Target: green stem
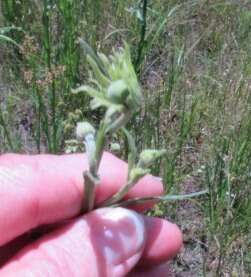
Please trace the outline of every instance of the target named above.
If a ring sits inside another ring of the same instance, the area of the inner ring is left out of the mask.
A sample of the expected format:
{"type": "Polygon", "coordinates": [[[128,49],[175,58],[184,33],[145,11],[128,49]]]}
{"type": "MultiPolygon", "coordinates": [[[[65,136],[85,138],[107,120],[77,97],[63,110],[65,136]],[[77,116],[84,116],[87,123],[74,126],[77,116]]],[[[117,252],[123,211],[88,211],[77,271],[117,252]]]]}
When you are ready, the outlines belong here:
{"type": "Polygon", "coordinates": [[[131,113],[128,109],[127,111],[121,113],[121,114],[114,122],[110,124],[108,128],[106,128],[105,133],[114,133],[120,128],[123,126],[125,126],[128,121],[129,121],[131,117],[131,113]]]}
{"type": "MultiPolygon", "coordinates": [[[[52,54],[51,39],[51,35],[50,22],[49,11],[48,7],[51,1],[48,0],[44,0],[43,3],[44,7],[43,14],[43,18],[44,38],[43,42],[44,46],[46,55],[46,62],[48,71],[51,72],[52,66],[51,58],[52,54]]],[[[52,152],[56,153],[57,151],[57,134],[56,113],[56,92],[54,76],[50,87],[51,98],[50,101],[51,112],[52,138],[52,152]]]]}
{"type": "Polygon", "coordinates": [[[136,183],[138,181],[132,181],[134,182],[129,182],[123,187],[114,195],[110,198],[106,200],[102,203],[101,203],[100,207],[110,206],[113,205],[122,199],[136,183]]]}
{"type": "Polygon", "coordinates": [[[57,130],[56,113],[56,105],[57,101],[56,96],[55,81],[53,78],[51,86],[52,97],[51,101],[52,117],[52,126],[53,130],[52,133],[53,147],[53,151],[55,154],[58,150],[57,143],[57,130]]]}
{"type": "MultiPolygon", "coordinates": [[[[116,202],[117,202],[123,198],[128,192],[136,183],[139,179],[135,180],[131,180],[114,195],[113,196],[102,203],[102,206],[107,206],[111,205],[116,202]]],[[[108,129],[104,129],[105,132],[101,133],[105,136],[106,132],[114,133],[120,128],[126,124],[129,121],[131,113],[128,111],[126,112],[121,114],[118,118],[114,123],[110,125],[108,129]]],[[[137,153],[136,148],[134,141],[127,130],[123,127],[122,130],[127,137],[130,149],[130,154],[128,177],[130,173],[130,171],[134,165],[137,153]]],[[[102,145],[103,149],[104,145],[102,145]]]]}
{"type": "Polygon", "coordinates": [[[88,212],[92,210],[94,206],[95,194],[95,189],[97,185],[98,185],[100,181],[98,175],[98,169],[102,156],[105,143],[105,137],[106,123],[102,122],[97,135],[96,144],[94,136],[89,138],[89,140],[86,136],[84,141],[88,158],[89,166],[89,170],[85,172],[84,173],[85,199],[84,197],[83,209],[82,207],[83,212],[87,211],[88,212]]]}
{"type": "Polygon", "coordinates": [[[97,134],[96,143],[96,169],[98,170],[103,153],[105,144],[106,141],[105,136],[107,126],[108,125],[103,122],[101,122],[101,125],[97,134]]]}
{"type": "Polygon", "coordinates": [[[85,195],[83,204],[82,208],[82,212],[88,212],[92,210],[93,210],[95,197],[95,189],[96,187],[99,183],[99,178],[94,176],[93,175],[90,171],[86,171],[83,175],[84,179],[85,191],[85,195]]]}
{"type": "Polygon", "coordinates": [[[153,196],[138,198],[131,199],[115,204],[113,204],[114,207],[121,206],[127,206],[137,204],[142,204],[149,201],[158,201],[156,202],[163,201],[172,201],[183,200],[192,198],[207,194],[208,192],[208,190],[203,190],[203,191],[191,193],[190,194],[176,195],[155,196],[153,196]]]}
{"type": "Polygon", "coordinates": [[[52,150],[51,141],[49,125],[48,126],[49,120],[48,118],[46,106],[43,100],[43,98],[40,91],[39,90],[39,89],[36,85],[35,90],[37,101],[38,117],[37,121],[38,126],[37,127],[38,137],[39,143],[37,140],[37,144],[40,145],[41,133],[42,127],[44,132],[47,140],[48,148],[51,152],[52,150]]]}
{"type": "Polygon", "coordinates": [[[138,154],[137,155],[137,150],[133,136],[129,133],[127,129],[123,127],[122,130],[122,131],[126,137],[127,146],[128,150],[127,156],[128,162],[128,178],[129,178],[131,170],[135,167],[136,163],[136,159],[138,154]]]}
{"type": "Polygon", "coordinates": [[[146,18],[147,20],[147,10],[148,0],[143,0],[142,3],[143,1],[142,15],[143,19],[141,25],[141,31],[139,45],[138,43],[137,58],[135,64],[136,71],[139,72],[140,70],[140,66],[143,52],[145,45],[145,39],[147,23],[146,18]]]}
{"type": "Polygon", "coordinates": [[[7,141],[9,146],[12,151],[14,150],[14,147],[12,142],[11,137],[9,132],[5,121],[2,113],[1,106],[0,108],[0,124],[3,128],[5,137],[6,137],[7,141]]]}
{"type": "MultiPolygon", "coordinates": [[[[42,111],[41,102],[39,98],[38,104],[38,112],[37,117],[38,115],[37,124],[38,124],[37,127],[37,148],[39,155],[41,151],[41,119],[42,111]]],[[[38,95],[38,98],[42,97],[39,95],[38,95]]],[[[38,94],[39,94],[38,90],[37,93],[38,94]]]]}
{"type": "MultiPolygon", "coordinates": [[[[94,204],[95,187],[99,184],[98,172],[97,172],[100,164],[104,149],[106,139],[106,134],[109,132],[114,132],[128,121],[130,117],[128,113],[124,113],[116,121],[107,128],[107,124],[104,122],[102,122],[99,130],[97,136],[96,142],[95,157],[90,158],[89,165],[95,163],[95,165],[89,168],[88,172],[84,174],[86,190],[86,195],[85,202],[88,207],[84,207],[89,211],[93,210],[94,204]]],[[[136,182],[131,182],[124,187],[113,197],[107,202],[110,204],[116,202],[123,198],[123,197],[136,182]]],[[[90,148],[88,151],[92,151],[90,148]]],[[[87,141],[84,142],[87,143],[87,141]]],[[[88,149],[88,147],[85,148],[88,149]]]]}

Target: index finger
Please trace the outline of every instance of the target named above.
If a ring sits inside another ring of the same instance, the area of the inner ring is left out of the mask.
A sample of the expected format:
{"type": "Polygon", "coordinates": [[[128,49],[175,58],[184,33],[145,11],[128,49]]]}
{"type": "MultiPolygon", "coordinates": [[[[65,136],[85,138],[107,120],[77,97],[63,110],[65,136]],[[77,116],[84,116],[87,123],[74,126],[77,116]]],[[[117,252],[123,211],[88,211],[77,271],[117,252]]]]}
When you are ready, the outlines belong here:
{"type": "MultiPolygon", "coordinates": [[[[81,154],[67,155],[62,156],[46,155],[29,156],[23,155],[8,154],[0,157],[0,197],[1,201],[0,218],[0,246],[31,229],[44,224],[48,224],[73,217],[79,214],[84,196],[84,189],[82,173],[87,169],[88,163],[85,155],[81,154]]],[[[105,153],[101,162],[99,172],[101,183],[97,189],[95,202],[99,203],[106,199],[117,191],[125,183],[127,175],[127,164],[109,153],[105,153]]],[[[139,181],[137,185],[129,192],[127,197],[141,197],[161,194],[163,189],[159,180],[149,175],[139,181]]]]}

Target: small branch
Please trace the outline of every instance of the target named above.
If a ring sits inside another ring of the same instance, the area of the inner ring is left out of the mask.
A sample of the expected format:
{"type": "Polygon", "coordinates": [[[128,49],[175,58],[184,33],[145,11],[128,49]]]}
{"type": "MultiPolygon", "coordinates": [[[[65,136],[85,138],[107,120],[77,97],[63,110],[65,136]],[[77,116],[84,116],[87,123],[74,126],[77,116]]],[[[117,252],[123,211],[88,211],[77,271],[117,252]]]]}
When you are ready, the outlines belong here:
{"type": "Polygon", "coordinates": [[[110,198],[106,200],[102,203],[101,202],[100,207],[103,207],[110,206],[116,203],[122,199],[136,183],[137,182],[130,182],[132,183],[128,183],[123,187],[114,195],[110,198]]]}
{"type": "Polygon", "coordinates": [[[150,170],[139,168],[133,168],[129,174],[128,180],[125,186],[121,187],[121,189],[110,198],[109,198],[102,203],[100,204],[103,206],[110,206],[118,202],[125,197],[125,196],[134,185],[143,177],[150,172],[148,171],[150,170]]]}

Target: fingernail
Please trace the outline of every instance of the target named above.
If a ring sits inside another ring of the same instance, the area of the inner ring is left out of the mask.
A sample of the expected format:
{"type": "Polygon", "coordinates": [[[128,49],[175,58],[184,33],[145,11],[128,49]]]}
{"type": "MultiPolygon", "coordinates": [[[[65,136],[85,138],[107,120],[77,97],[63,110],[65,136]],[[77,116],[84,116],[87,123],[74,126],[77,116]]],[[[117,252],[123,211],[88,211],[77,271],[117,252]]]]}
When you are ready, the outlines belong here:
{"type": "Polygon", "coordinates": [[[96,211],[100,217],[100,219],[102,222],[103,234],[101,243],[104,243],[104,257],[108,263],[113,264],[117,264],[133,255],[141,250],[143,251],[143,247],[145,242],[145,226],[143,218],[140,215],[133,211],[118,207],[120,208],[106,208],[100,209],[96,211]]]}

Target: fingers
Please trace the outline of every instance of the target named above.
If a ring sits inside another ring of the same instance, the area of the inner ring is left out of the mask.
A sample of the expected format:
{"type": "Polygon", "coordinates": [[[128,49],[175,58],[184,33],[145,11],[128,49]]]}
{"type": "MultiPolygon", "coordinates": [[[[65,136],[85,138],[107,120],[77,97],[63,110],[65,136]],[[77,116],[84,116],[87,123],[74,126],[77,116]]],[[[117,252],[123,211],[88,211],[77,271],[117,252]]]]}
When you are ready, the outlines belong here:
{"type": "Polygon", "coordinates": [[[29,244],[33,243],[35,241],[45,235],[63,226],[65,226],[66,222],[66,221],[61,222],[48,225],[43,225],[31,231],[27,232],[20,236],[14,239],[8,243],[2,246],[0,246],[0,268],[7,262],[18,252],[29,244]]]}
{"type": "MultiPolygon", "coordinates": [[[[12,155],[4,155],[0,157],[0,197],[1,201],[0,218],[0,246],[31,229],[43,224],[48,224],[76,216],[79,212],[82,204],[84,191],[82,174],[84,169],[87,169],[87,161],[85,155],[79,154],[74,155],[60,156],[44,155],[34,156],[12,155]]],[[[116,192],[125,183],[127,174],[127,164],[119,159],[110,154],[106,153],[103,157],[100,167],[99,174],[101,179],[101,183],[97,190],[96,199],[96,203],[101,202],[116,192]]],[[[160,181],[151,176],[147,176],[140,181],[130,192],[127,197],[137,197],[155,195],[159,195],[164,190],[160,181]]]]}
{"type": "Polygon", "coordinates": [[[136,213],[123,208],[111,209],[110,208],[97,210],[89,214],[78,220],[76,220],[64,227],[43,238],[26,248],[8,263],[0,272],[0,276],[8,277],[9,276],[27,276],[27,274],[34,276],[80,276],[101,277],[123,276],[135,266],[141,256],[145,242],[145,229],[143,219],[136,213]]]}
{"type": "Polygon", "coordinates": [[[182,246],[182,240],[183,242],[182,234],[180,230],[177,225],[162,219],[151,217],[145,217],[144,219],[147,231],[147,242],[144,249],[143,255],[143,259],[141,260],[139,265],[145,267],[149,266],[157,265],[166,261],[174,257],[182,246]]]}
{"type": "Polygon", "coordinates": [[[141,257],[141,266],[127,276],[169,276],[167,275],[160,275],[167,272],[166,266],[155,266],[165,261],[178,252],[181,246],[181,235],[179,229],[174,225],[163,220],[153,218],[141,217],[134,212],[121,208],[112,209],[107,208],[95,211],[79,219],[75,220],[51,234],[44,237],[24,249],[9,262],[0,272],[0,276],[24,276],[28,271],[31,275],[38,276],[89,276],[87,277],[125,276],[138,262],[141,257]],[[147,264],[148,268],[142,267],[142,264],[147,264]],[[161,240],[164,246],[160,247],[161,240]],[[157,272],[159,275],[150,275],[157,272]]]}

